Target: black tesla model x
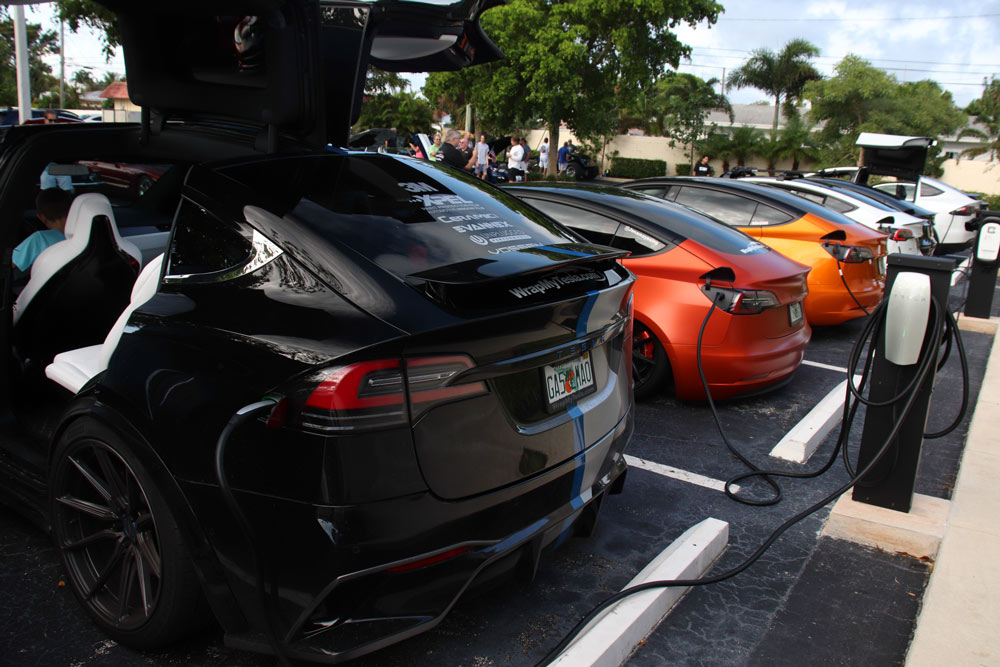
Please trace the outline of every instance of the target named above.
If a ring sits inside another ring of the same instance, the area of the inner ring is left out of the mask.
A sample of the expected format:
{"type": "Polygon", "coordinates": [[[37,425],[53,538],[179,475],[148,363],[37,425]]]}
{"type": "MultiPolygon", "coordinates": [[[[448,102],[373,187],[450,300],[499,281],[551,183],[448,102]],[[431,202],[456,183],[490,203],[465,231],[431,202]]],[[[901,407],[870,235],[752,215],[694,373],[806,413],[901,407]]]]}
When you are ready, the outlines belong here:
{"type": "Polygon", "coordinates": [[[603,494],[622,490],[632,417],[631,320],[633,276],[617,262],[621,251],[589,244],[534,209],[464,173],[414,158],[336,150],[358,112],[367,64],[389,69],[452,69],[500,57],[479,27],[479,14],[492,0],[440,4],[292,1],[135,3],[101,0],[119,15],[130,97],[143,108],[139,123],[11,127],[0,137],[0,217],[4,222],[4,310],[0,335],[11,369],[0,386],[5,417],[0,440],[0,495],[51,532],[75,595],[95,621],[115,640],[140,648],[162,646],[214,616],[233,646],[328,662],[350,659],[435,626],[467,588],[516,572],[531,577],[544,548],[592,529],[603,494]],[[10,267],[11,250],[37,227],[34,203],[42,170],[75,188],[63,241],[44,249],[25,274],[10,267]],[[157,166],[158,177],[143,193],[108,187],[86,170],[93,160],[157,166]]]}

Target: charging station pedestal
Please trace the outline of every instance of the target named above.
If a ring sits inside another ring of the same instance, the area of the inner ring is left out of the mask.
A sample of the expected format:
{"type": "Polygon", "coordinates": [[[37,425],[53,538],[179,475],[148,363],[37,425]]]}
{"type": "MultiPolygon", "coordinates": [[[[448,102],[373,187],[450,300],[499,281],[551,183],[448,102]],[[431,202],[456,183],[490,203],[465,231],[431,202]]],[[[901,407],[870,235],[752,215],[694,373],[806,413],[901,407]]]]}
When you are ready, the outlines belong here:
{"type": "Polygon", "coordinates": [[[985,211],[979,218],[979,228],[971,259],[968,294],[964,314],[971,317],[990,318],[1000,261],[1000,211],[985,211]]]}
{"type": "MultiPolygon", "coordinates": [[[[856,483],[852,496],[853,500],[907,513],[912,505],[913,489],[927,420],[928,408],[936,374],[931,372],[919,388],[912,408],[895,439],[877,465],[863,478],[856,483]]],[[[929,275],[932,297],[947,309],[952,274],[957,263],[951,258],[895,254],[889,255],[885,294],[889,295],[898,275],[904,271],[929,275]]],[[[917,374],[918,365],[898,365],[886,359],[886,343],[882,335],[874,337],[875,355],[871,372],[869,399],[876,402],[887,401],[901,392],[917,374]]],[[[899,401],[894,405],[883,407],[867,406],[857,469],[863,468],[874,459],[890,434],[905,401],[899,401]]],[[[934,362],[936,368],[938,350],[933,350],[934,362]]],[[[929,338],[924,330],[923,342],[925,347],[929,338]]]]}

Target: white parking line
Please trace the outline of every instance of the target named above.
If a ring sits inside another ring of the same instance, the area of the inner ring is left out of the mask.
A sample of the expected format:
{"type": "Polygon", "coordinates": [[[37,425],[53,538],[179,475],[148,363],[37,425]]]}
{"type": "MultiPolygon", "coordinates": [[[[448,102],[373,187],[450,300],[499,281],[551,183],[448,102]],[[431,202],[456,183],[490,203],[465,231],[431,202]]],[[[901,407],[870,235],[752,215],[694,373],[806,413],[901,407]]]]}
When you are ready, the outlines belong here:
{"type": "MultiPolygon", "coordinates": [[[[625,455],[625,461],[630,466],[642,469],[671,478],[686,482],[717,491],[725,492],[725,482],[668,466],[629,455],[625,455]]],[[[739,491],[739,485],[733,485],[729,488],[735,493],[739,491]]]]}
{"type": "MultiPolygon", "coordinates": [[[[770,452],[770,456],[800,463],[806,462],[841,419],[847,387],[845,379],[834,388],[801,420],[788,432],[770,452]]],[[[855,386],[861,381],[860,376],[855,376],[855,386]]]]}
{"type": "Polygon", "coordinates": [[[803,360],[802,363],[804,365],[836,371],[847,374],[847,370],[848,369],[823,363],[806,360],[803,360]]]}

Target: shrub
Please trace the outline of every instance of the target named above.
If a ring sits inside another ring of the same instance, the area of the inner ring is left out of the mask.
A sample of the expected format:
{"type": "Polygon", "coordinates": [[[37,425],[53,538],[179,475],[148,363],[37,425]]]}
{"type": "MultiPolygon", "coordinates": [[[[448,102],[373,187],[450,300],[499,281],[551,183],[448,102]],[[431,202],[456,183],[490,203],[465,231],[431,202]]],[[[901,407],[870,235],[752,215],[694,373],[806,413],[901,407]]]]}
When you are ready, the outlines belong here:
{"type": "Polygon", "coordinates": [[[525,181],[537,181],[544,180],[544,176],[541,172],[536,170],[537,171],[528,171],[525,176],[525,181]]]}
{"type": "Polygon", "coordinates": [[[691,163],[679,163],[675,165],[675,174],[679,176],[687,176],[691,175],[691,163]]]}
{"type": "Polygon", "coordinates": [[[982,200],[986,206],[987,209],[992,210],[1000,210],[1000,195],[993,195],[982,193],[970,193],[973,194],[980,194],[982,200]]]}
{"type": "Polygon", "coordinates": [[[666,174],[667,164],[664,160],[652,160],[632,158],[616,157],[612,157],[611,161],[610,176],[618,178],[642,178],[656,176],[662,176],[666,174]]]}

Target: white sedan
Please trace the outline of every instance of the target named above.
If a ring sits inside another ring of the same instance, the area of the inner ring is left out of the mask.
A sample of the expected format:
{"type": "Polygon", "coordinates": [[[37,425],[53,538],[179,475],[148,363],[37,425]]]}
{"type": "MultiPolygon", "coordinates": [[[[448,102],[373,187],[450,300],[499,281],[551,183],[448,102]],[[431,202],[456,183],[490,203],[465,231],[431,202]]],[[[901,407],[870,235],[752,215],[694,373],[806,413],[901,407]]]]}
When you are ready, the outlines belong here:
{"type": "Polygon", "coordinates": [[[976,232],[966,229],[966,224],[975,220],[981,208],[981,203],[955,188],[930,177],[920,176],[919,187],[913,182],[902,181],[881,183],[873,186],[877,189],[888,193],[899,199],[914,203],[935,213],[935,225],[942,250],[946,252],[964,248],[974,239],[976,232]]]}

